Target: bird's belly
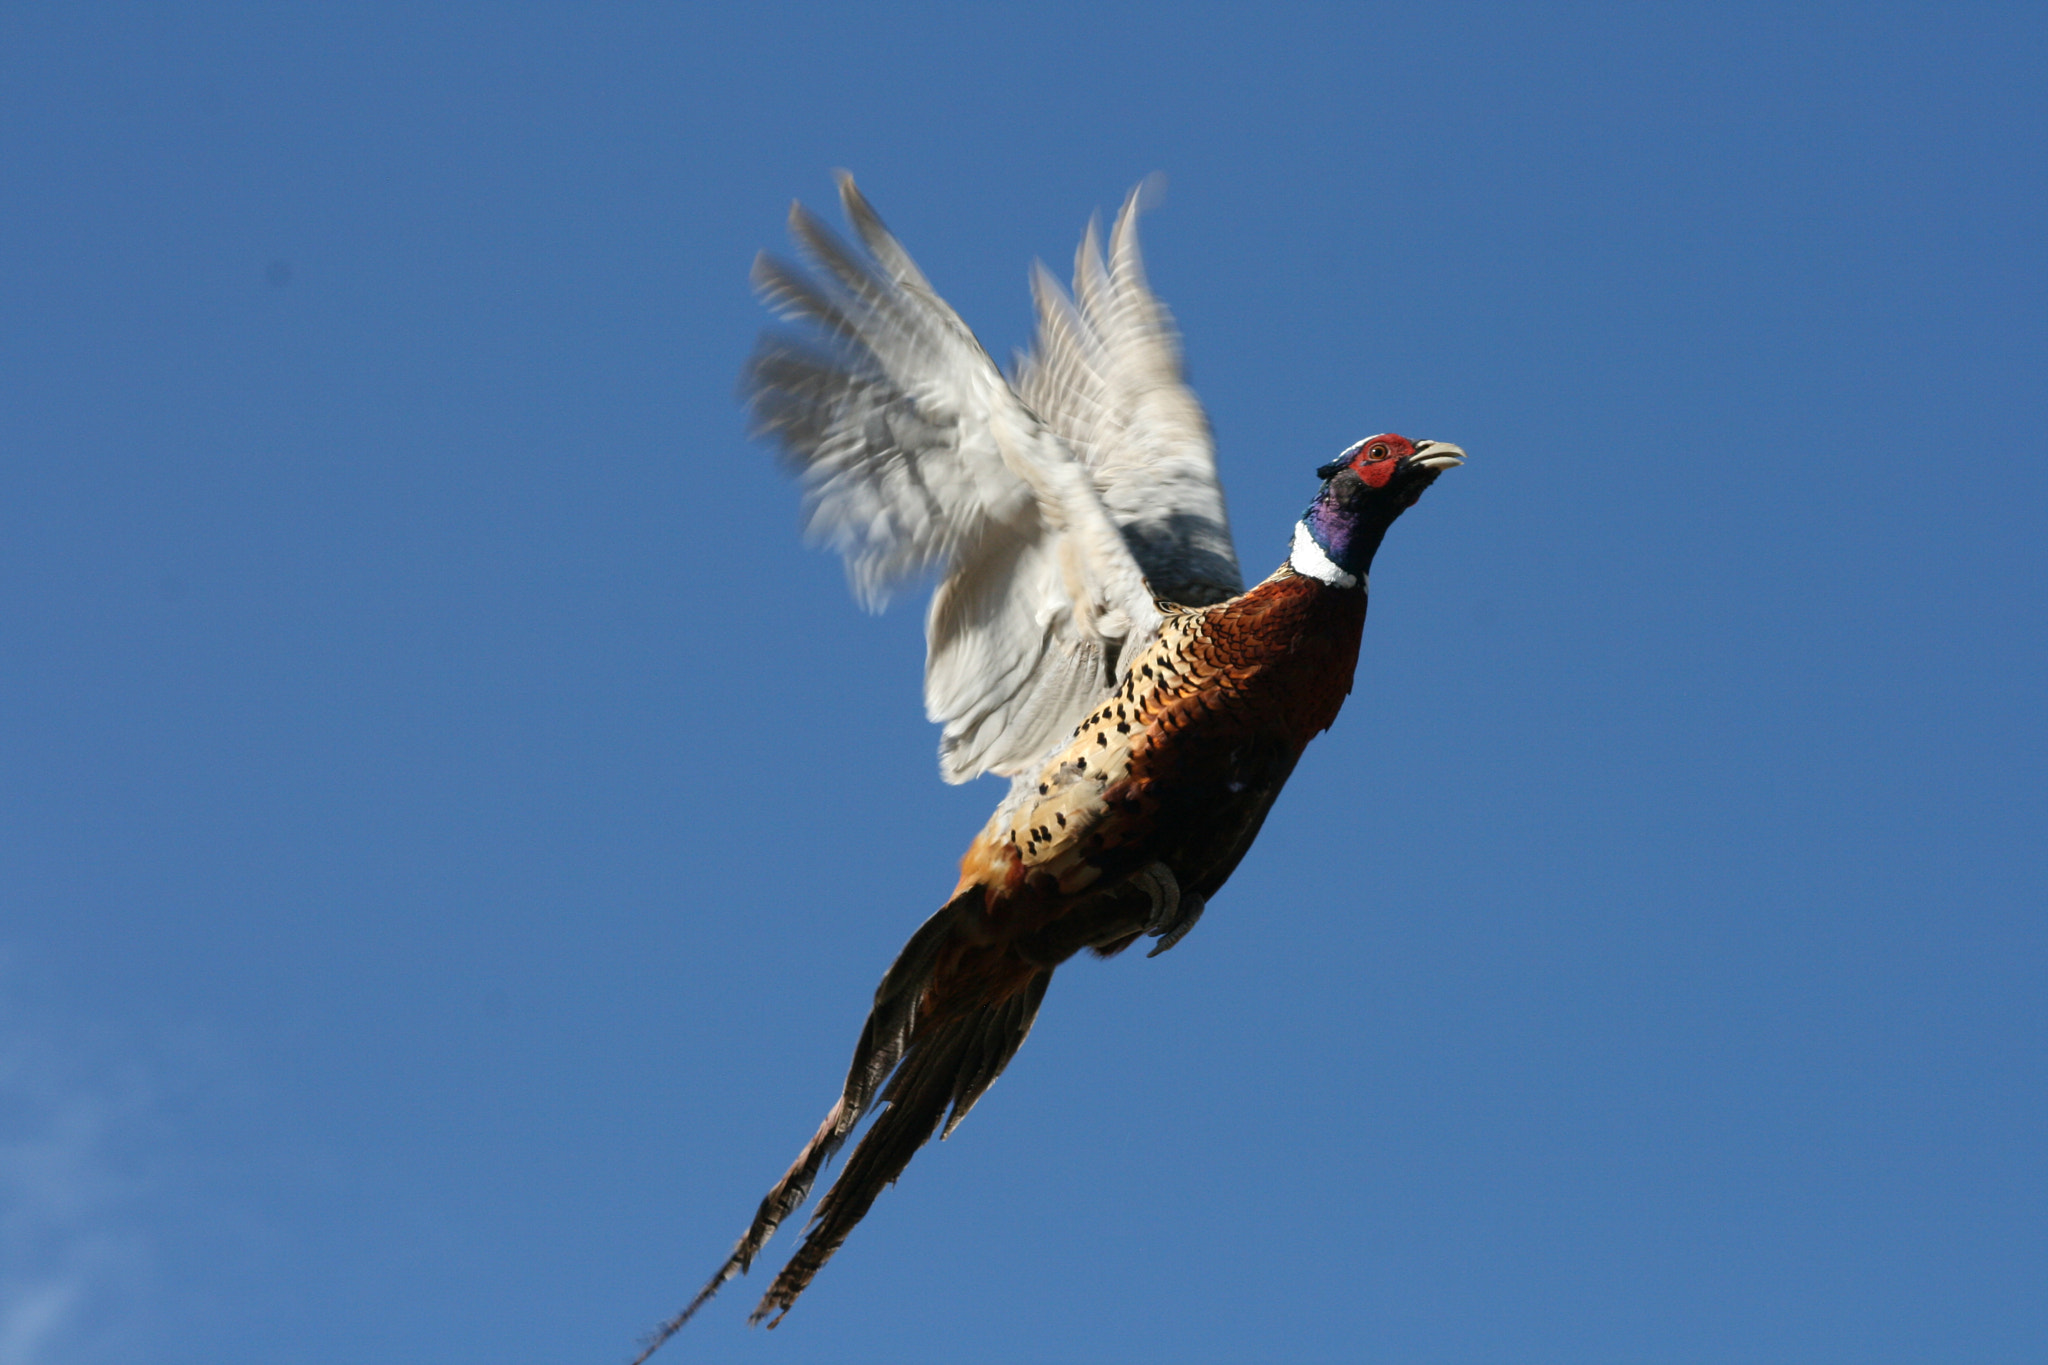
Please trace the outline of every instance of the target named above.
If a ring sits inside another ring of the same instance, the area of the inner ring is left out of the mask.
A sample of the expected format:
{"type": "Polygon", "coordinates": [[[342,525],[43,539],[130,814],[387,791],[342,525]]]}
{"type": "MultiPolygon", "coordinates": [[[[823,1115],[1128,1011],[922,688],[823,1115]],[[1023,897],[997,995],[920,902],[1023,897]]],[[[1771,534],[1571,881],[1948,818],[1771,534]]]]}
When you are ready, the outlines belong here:
{"type": "Polygon", "coordinates": [[[1256,688],[1242,688],[1226,695],[1146,700],[1142,721],[1132,700],[1124,701],[1122,722],[1113,701],[1042,771],[1035,795],[993,818],[963,865],[963,882],[979,881],[1028,920],[1058,914],[1075,897],[1112,889],[1141,868],[1163,862],[1186,888],[1207,896],[1219,887],[1242,855],[1298,756],[1298,747],[1278,725],[1262,723],[1256,688]]]}
{"type": "Polygon", "coordinates": [[[1312,581],[1275,579],[1229,604],[1170,617],[1153,644],[1133,661],[1116,691],[1098,704],[1022,795],[999,808],[963,860],[960,890],[983,888],[991,938],[1035,933],[1077,909],[1114,919],[1136,892],[1125,885],[1138,870],[1164,863],[1183,889],[1207,897],[1222,885],[1248,847],[1311,735],[1329,725],[1349,688],[1364,605],[1362,593],[1325,601],[1312,581]]]}

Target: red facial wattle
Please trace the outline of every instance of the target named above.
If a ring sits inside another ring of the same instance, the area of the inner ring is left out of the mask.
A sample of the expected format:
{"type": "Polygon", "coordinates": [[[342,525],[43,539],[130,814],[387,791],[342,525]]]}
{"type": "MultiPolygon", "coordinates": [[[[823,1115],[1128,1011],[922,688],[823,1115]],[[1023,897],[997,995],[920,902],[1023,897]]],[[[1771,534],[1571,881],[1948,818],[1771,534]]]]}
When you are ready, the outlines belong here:
{"type": "Polygon", "coordinates": [[[1399,435],[1386,433],[1371,438],[1361,445],[1350,466],[1367,486],[1377,489],[1385,487],[1390,481],[1401,459],[1414,454],[1415,448],[1412,442],[1399,435]]]}

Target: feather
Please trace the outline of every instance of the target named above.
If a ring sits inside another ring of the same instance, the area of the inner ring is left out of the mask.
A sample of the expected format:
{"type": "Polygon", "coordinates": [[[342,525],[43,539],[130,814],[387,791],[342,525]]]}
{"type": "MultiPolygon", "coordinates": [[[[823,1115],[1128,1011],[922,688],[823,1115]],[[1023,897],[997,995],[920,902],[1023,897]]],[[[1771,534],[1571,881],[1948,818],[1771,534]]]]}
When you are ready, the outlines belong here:
{"type": "Polygon", "coordinates": [[[905,580],[932,571],[940,577],[927,620],[926,710],[941,727],[941,773],[955,783],[989,771],[1012,777],[1029,769],[1107,685],[1114,662],[1151,638],[1159,617],[1142,569],[1087,466],[1018,396],[961,320],[938,296],[848,177],[841,176],[841,198],[860,245],[849,244],[799,204],[791,210],[790,229],[810,268],[762,256],[753,271],[757,290],[797,330],[764,336],[742,378],[758,432],[776,439],[805,487],[808,534],[842,554],[856,598],[875,609],[905,580]]]}
{"type": "Polygon", "coordinates": [[[884,1107],[819,1205],[799,1250],[782,1269],[748,1320],[775,1326],[869,1210],[883,1188],[894,1182],[945,1119],[945,1136],[951,1133],[1025,1041],[1052,974],[1049,968],[1034,973],[1014,992],[942,1023],[915,1038],[881,1096],[884,1107]]]}
{"type": "Polygon", "coordinates": [[[1018,361],[1015,383],[1022,398],[1089,467],[1105,506],[1157,595],[1187,605],[1213,604],[1243,590],[1214,463],[1213,441],[1205,414],[1184,381],[1181,348],[1170,314],[1152,293],[1145,276],[1136,228],[1142,186],[1127,198],[1110,233],[1108,259],[1104,260],[1098,223],[1091,220],[1077,253],[1071,299],[1042,265],[1032,275],[1039,322],[1033,349],[1018,361]]]}
{"type": "Polygon", "coordinates": [[[857,1043],[841,1095],[788,1171],[764,1197],[753,1220],[724,1263],[686,1307],[649,1335],[632,1365],[642,1365],[731,1279],[745,1272],[783,1222],[804,1203],[823,1168],[856,1127],[876,1091],[897,1067],[911,1044],[916,1010],[942,949],[959,928],[961,917],[981,899],[978,887],[971,896],[958,896],[929,918],[908,941],[876,990],[875,1002],[857,1043]]]}
{"type": "Polygon", "coordinates": [[[973,885],[932,915],[910,939],[882,980],[853,1056],[840,1097],[784,1176],[764,1197],[751,1224],[722,1265],[684,1310],[650,1334],[633,1365],[640,1365],[694,1316],[729,1280],[746,1271],[783,1222],[805,1202],[820,1173],[858,1124],[879,1090],[882,1109],[819,1206],[798,1252],[778,1275],[749,1321],[786,1312],[874,1202],[944,1121],[948,1136],[998,1077],[1027,1037],[1053,970],[1009,962],[1012,986],[981,997],[982,975],[959,971],[984,901],[981,888],[973,885]]]}

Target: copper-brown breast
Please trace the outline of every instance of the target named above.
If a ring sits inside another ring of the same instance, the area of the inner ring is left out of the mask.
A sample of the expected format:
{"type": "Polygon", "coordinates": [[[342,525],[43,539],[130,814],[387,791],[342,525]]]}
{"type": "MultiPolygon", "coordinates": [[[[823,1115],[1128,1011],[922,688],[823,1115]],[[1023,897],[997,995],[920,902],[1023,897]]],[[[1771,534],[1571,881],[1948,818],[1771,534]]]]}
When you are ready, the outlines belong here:
{"type": "Polygon", "coordinates": [[[996,815],[963,866],[963,880],[1013,894],[1028,886],[1057,901],[1155,860],[1178,870],[1222,859],[1225,876],[1309,739],[1332,722],[1351,684],[1365,609],[1364,593],[1340,591],[1284,570],[1238,598],[1214,606],[1169,614],[1156,641],[1134,660],[1121,686],[1077,726],[1073,739],[1041,772],[1035,798],[996,815]]]}

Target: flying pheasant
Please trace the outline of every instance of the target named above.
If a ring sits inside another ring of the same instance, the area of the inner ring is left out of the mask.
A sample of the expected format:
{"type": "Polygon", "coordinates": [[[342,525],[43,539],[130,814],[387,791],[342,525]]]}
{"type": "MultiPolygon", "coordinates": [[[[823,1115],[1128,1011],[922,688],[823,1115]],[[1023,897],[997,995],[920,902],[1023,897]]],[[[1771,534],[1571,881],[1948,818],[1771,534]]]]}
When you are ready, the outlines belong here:
{"type": "Polygon", "coordinates": [[[752,276],[766,303],[808,330],[764,337],[745,379],[760,430],[778,439],[807,491],[810,529],[844,554],[856,596],[878,606],[895,583],[928,569],[940,576],[927,616],[926,712],[941,727],[940,772],[953,783],[993,771],[1012,787],[966,853],[955,893],[910,939],[880,983],[840,1097],[705,1289],[649,1340],[642,1361],[753,1260],[872,1106],[881,1109],[813,1216],[802,1245],[751,1315],[774,1326],[934,1130],[948,1136],[1022,1045],[1056,967],[1085,948],[1107,958],[1151,934],[1154,957],[1182,940],[1243,857],[1308,741],[1332,724],[1351,686],[1367,604],[1367,573],[1387,527],[1464,454],[1457,446],[1381,434],[1356,443],[1316,471],[1322,483],[1277,571],[1247,592],[1236,567],[1205,414],[1184,383],[1176,333],[1142,273],[1135,191],[1116,219],[1105,258],[1093,223],[1079,248],[1072,298],[1039,266],[1033,275],[1039,333],[1007,379],[843,174],[841,201],[864,250],[857,252],[799,204],[789,221],[813,271],[761,256],[752,276]]]}

